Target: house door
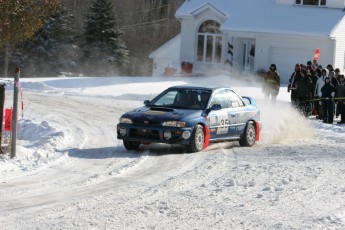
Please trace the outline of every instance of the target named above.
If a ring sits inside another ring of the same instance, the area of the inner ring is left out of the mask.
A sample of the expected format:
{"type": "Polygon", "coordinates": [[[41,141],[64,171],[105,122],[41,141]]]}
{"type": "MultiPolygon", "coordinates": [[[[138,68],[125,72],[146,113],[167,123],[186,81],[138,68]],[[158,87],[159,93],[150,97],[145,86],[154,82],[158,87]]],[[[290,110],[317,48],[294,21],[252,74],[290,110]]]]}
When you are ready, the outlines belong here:
{"type": "Polygon", "coordinates": [[[253,39],[243,39],[242,41],[241,39],[242,49],[242,70],[246,72],[249,71],[253,71],[254,69],[255,50],[255,40],[253,39]]]}

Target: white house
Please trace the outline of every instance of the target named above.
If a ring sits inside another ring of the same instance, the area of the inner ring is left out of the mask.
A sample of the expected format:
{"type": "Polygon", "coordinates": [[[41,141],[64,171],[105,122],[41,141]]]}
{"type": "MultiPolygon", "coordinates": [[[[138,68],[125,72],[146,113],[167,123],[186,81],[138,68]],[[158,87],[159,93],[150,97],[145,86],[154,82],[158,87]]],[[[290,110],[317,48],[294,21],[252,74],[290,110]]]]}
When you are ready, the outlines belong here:
{"type": "Polygon", "coordinates": [[[276,64],[283,83],[287,83],[296,63],[304,63],[313,59],[316,48],[320,48],[320,56],[319,63],[324,66],[330,64],[344,71],[345,67],[345,0],[186,0],[177,11],[175,16],[181,23],[181,33],[155,51],[150,56],[153,60],[153,75],[163,75],[165,67],[172,63],[193,62],[193,72],[213,74],[220,70],[233,71],[239,71],[243,73],[249,73],[264,69],[267,70],[272,62],[276,64]]]}

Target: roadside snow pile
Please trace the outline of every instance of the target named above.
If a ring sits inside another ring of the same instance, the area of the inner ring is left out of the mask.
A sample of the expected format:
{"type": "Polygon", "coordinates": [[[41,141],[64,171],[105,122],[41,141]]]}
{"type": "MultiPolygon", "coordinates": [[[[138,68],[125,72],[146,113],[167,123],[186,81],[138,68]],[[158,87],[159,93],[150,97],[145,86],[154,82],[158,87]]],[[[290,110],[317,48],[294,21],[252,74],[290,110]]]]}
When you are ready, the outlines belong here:
{"type": "Polygon", "coordinates": [[[28,148],[32,148],[34,147],[41,148],[44,146],[52,146],[56,147],[56,146],[64,136],[63,132],[59,131],[52,127],[50,125],[47,121],[43,121],[39,124],[35,124],[30,120],[25,120],[25,119],[19,121],[19,131],[18,140],[20,141],[22,146],[28,148]]]}
{"type": "Polygon", "coordinates": [[[61,144],[62,144],[65,137],[64,133],[54,128],[46,121],[37,124],[30,120],[20,120],[18,124],[17,151],[21,154],[16,154],[15,158],[11,159],[9,154],[4,155],[0,155],[0,177],[4,178],[10,175],[14,176],[16,174],[24,171],[28,172],[50,165],[47,163],[54,161],[62,156],[64,154],[58,154],[54,149],[61,144]]]}

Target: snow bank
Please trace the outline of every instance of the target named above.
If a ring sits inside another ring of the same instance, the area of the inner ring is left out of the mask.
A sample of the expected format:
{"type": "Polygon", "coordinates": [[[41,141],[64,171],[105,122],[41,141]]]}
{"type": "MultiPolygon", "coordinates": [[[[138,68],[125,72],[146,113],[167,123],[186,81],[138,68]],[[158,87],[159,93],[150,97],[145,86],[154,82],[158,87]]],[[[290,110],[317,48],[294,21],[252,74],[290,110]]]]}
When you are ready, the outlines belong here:
{"type": "MultiPolygon", "coordinates": [[[[56,147],[63,145],[65,136],[63,132],[58,130],[50,125],[47,121],[43,121],[39,124],[37,124],[32,121],[27,119],[23,119],[18,121],[17,153],[15,158],[11,159],[9,155],[0,155],[0,177],[6,175],[6,177],[16,175],[24,172],[28,172],[47,167],[49,163],[54,161],[64,155],[55,151],[56,147]]],[[[4,132],[5,139],[9,141],[10,138],[8,132],[4,132]]],[[[10,151],[10,147],[8,143],[7,151],[10,151]]]]}

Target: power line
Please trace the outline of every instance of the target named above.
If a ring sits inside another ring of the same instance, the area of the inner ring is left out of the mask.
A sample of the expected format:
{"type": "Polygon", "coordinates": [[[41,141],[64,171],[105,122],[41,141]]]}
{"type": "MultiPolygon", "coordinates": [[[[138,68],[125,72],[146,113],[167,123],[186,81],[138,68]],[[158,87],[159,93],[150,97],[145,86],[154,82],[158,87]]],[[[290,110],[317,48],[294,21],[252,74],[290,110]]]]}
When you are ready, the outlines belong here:
{"type": "Polygon", "coordinates": [[[159,9],[164,8],[169,8],[169,4],[166,4],[158,7],[146,9],[143,10],[133,11],[132,12],[128,11],[125,13],[123,13],[123,15],[136,14],[141,13],[148,12],[159,9]]]}
{"type": "Polygon", "coordinates": [[[134,28],[138,28],[140,27],[142,28],[146,27],[155,26],[161,24],[161,23],[166,21],[169,19],[167,18],[162,18],[164,19],[155,20],[150,22],[135,24],[118,27],[123,30],[134,28]]]}

